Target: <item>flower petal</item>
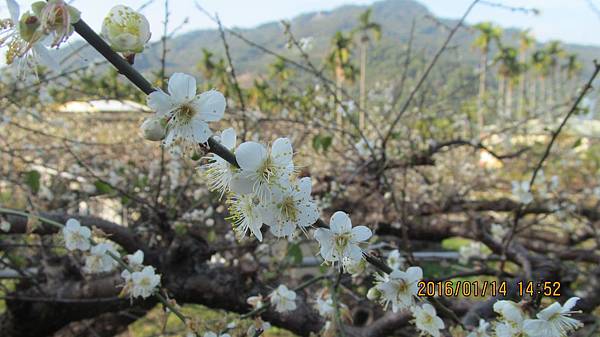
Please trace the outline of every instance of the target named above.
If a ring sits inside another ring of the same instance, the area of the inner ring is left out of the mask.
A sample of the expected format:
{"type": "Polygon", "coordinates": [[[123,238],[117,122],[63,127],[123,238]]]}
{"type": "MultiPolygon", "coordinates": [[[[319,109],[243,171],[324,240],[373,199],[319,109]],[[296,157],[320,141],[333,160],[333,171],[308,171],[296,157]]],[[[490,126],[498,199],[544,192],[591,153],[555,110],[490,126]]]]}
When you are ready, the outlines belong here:
{"type": "Polygon", "coordinates": [[[349,244],[346,248],[343,253],[345,257],[347,257],[354,261],[360,261],[362,258],[362,251],[358,245],[353,244],[349,244]]]}
{"type": "Polygon", "coordinates": [[[355,242],[360,242],[368,240],[372,235],[372,231],[368,228],[365,226],[358,226],[351,229],[353,237],[353,238],[355,242]]]}
{"type": "Polygon", "coordinates": [[[52,56],[47,48],[40,42],[33,44],[33,49],[41,64],[43,65],[51,71],[57,72],[61,72],[62,66],[57,62],[56,58],[52,56]]]}
{"type": "Polygon", "coordinates": [[[14,0],[6,0],[7,5],[9,13],[14,25],[18,26],[20,14],[20,8],[18,3],[14,0]]]}
{"type": "Polygon", "coordinates": [[[217,121],[223,117],[226,106],[226,102],[225,98],[221,92],[214,90],[209,90],[211,91],[204,92],[197,97],[194,104],[195,104],[198,110],[200,118],[208,122],[217,121]]]}
{"type": "Polygon", "coordinates": [[[305,202],[298,205],[297,204],[297,208],[299,212],[298,221],[297,225],[303,227],[307,227],[312,225],[318,220],[319,216],[319,210],[314,202],[310,201],[311,202],[305,202]]]}
{"type": "Polygon", "coordinates": [[[251,180],[245,177],[240,174],[237,174],[232,178],[230,188],[233,192],[237,194],[242,195],[248,194],[253,192],[253,185],[251,180]]]}
{"type": "Polygon", "coordinates": [[[562,307],[562,312],[567,312],[572,311],[573,307],[577,304],[575,303],[581,298],[577,297],[571,297],[570,299],[566,301],[562,307]]]}
{"type": "Polygon", "coordinates": [[[147,95],[147,105],[153,110],[157,112],[160,117],[172,111],[175,107],[171,97],[167,94],[161,90],[157,90],[147,95]]]}
{"type": "Polygon", "coordinates": [[[183,73],[175,73],[169,79],[168,88],[170,95],[179,103],[181,103],[192,100],[196,95],[196,81],[194,77],[183,73]]]}
{"type": "Polygon", "coordinates": [[[203,143],[207,142],[212,133],[207,123],[197,118],[192,119],[192,124],[194,141],[198,143],[203,143]]]}
{"type": "Polygon", "coordinates": [[[309,199],[311,194],[312,184],[311,178],[309,177],[304,177],[299,180],[297,185],[299,190],[299,194],[302,198],[303,199],[309,199]]]}
{"type": "Polygon", "coordinates": [[[418,280],[422,279],[423,275],[423,272],[421,268],[416,266],[414,267],[409,267],[406,271],[407,277],[412,284],[418,280]]]}
{"type": "Polygon", "coordinates": [[[253,224],[255,225],[250,225],[249,228],[253,235],[257,238],[259,242],[262,242],[263,238],[261,230],[262,224],[257,224],[259,225],[253,224]]]}
{"type": "Polygon", "coordinates": [[[245,142],[240,145],[235,152],[236,159],[240,167],[244,170],[253,171],[257,170],[262,163],[264,159],[267,155],[267,151],[265,147],[261,144],[254,142],[245,142]]]}
{"type": "Polygon", "coordinates": [[[78,220],[71,218],[67,220],[66,225],[66,229],[71,230],[78,229],[80,226],[80,224],[78,220]]]}
{"type": "Polygon", "coordinates": [[[338,234],[348,232],[351,230],[352,226],[351,221],[347,213],[340,211],[336,211],[332,216],[330,220],[330,225],[331,231],[338,234]]]}
{"type": "Polygon", "coordinates": [[[291,143],[288,138],[279,138],[274,141],[272,147],[271,152],[274,162],[281,166],[287,166],[292,160],[293,155],[293,151],[291,143]]]}
{"type": "Polygon", "coordinates": [[[221,134],[221,144],[227,148],[231,150],[235,149],[237,139],[235,129],[231,128],[230,128],[223,130],[221,134]]]}

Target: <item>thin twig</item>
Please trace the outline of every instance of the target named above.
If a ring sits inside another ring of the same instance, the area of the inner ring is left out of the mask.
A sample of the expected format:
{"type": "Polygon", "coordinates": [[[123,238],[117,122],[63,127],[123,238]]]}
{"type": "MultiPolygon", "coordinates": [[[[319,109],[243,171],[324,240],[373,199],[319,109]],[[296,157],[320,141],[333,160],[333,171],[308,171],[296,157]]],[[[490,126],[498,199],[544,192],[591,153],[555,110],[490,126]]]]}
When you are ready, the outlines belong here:
{"type": "MultiPolygon", "coordinates": [[[[445,41],[442,45],[429,64],[425,71],[408,97],[400,111],[390,126],[382,144],[383,151],[385,151],[386,144],[390,139],[394,129],[401,118],[412,102],[413,99],[416,94],[425,81],[429,74],[440,57],[446,49],[451,39],[462,25],[466,18],[473,8],[480,0],[474,0],[467,9],[460,20],[454,27],[447,37],[445,41]]],[[[397,97],[392,105],[393,106],[397,103],[397,97]]]]}
{"type": "Polygon", "coordinates": [[[214,15],[218,24],[221,39],[223,43],[227,60],[229,65],[230,71],[230,76],[232,80],[233,85],[239,100],[242,113],[242,133],[241,138],[244,142],[246,138],[247,128],[246,104],[237,78],[235,69],[230,52],[229,44],[226,39],[225,31],[219,18],[218,15],[214,15]]]}
{"type": "Polygon", "coordinates": [[[538,173],[550,153],[550,151],[555,141],[570,117],[578,110],[578,106],[584,97],[592,87],[592,84],[595,79],[600,71],[600,64],[595,59],[594,62],[595,70],[586,84],[582,89],[571,108],[557,129],[553,132],[552,137],[542,157],[537,165],[534,170],[531,178],[529,184],[529,191],[531,191],[538,173]]]}

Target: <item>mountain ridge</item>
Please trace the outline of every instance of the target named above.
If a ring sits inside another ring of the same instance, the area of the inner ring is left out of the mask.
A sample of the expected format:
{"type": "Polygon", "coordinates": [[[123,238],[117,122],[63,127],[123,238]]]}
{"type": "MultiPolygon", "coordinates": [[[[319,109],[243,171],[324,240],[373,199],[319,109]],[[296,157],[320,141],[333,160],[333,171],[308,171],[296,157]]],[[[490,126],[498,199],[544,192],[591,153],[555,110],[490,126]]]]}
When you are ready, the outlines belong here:
{"type": "MultiPolygon", "coordinates": [[[[369,79],[386,80],[392,78],[390,69],[399,71],[404,61],[403,54],[410,35],[410,30],[414,19],[415,25],[413,52],[422,56],[425,62],[429,60],[448,34],[446,27],[454,26],[459,20],[448,18],[436,18],[425,5],[413,0],[385,0],[376,2],[369,6],[361,5],[346,5],[330,10],[305,13],[295,16],[290,22],[295,37],[299,39],[311,37],[313,48],[307,52],[316,63],[323,61],[329,48],[332,36],[338,31],[348,32],[358,26],[358,15],[368,8],[372,8],[373,14],[372,20],[382,25],[382,40],[371,44],[368,64],[371,75],[369,79]]],[[[217,29],[201,29],[177,35],[168,41],[167,72],[181,71],[201,76],[197,65],[202,58],[202,49],[205,48],[214,53],[216,57],[224,57],[223,44],[217,29]]],[[[226,38],[230,48],[233,63],[239,76],[245,78],[256,78],[268,71],[268,65],[275,61],[275,57],[267,55],[228,33],[226,38]]],[[[287,41],[283,26],[277,22],[267,22],[252,28],[231,28],[250,40],[277,53],[296,60],[300,60],[298,53],[286,48],[287,41]]],[[[472,67],[477,67],[479,55],[471,46],[475,33],[463,28],[454,35],[450,48],[459,48],[461,61],[472,67]]],[[[145,73],[155,69],[160,65],[161,43],[157,41],[136,58],[136,67],[145,73]]],[[[590,72],[593,66],[592,61],[596,55],[600,55],[600,47],[593,46],[564,43],[565,50],[579,54],[584,67],[583,73],[590,72]]],[[[504,41],[508,44],[515,45],[519,30],[514,28],[506,28],[504,41]]],[[[85,59],[94,59],[100,56],[88,47],[81,57],[85,59]]],[[[358,63],[358,55],[355,55],[355,63],[358,63]]]]}

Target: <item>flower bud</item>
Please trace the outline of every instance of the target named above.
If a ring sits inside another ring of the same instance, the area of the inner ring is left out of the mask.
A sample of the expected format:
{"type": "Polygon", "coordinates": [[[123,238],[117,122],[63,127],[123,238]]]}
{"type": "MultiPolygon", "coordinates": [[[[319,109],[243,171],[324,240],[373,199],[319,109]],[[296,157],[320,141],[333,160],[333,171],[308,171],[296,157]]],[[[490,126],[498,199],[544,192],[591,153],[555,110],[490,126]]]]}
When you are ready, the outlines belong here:
{"type": "Polygon", "coordinates": [[[39,29],[41,25],[40,20],[36,16],[31,14],[30,12],[25,12],[22,16],[19,21],[19,34],[22,39],[27,42],[33,43],[40,38],[39,29]]]}
{"type": "Polygon", "coordinates": [[[143,15],[126,6],[119,5],[112,8],[104,19],[102,27],[102,34],[108,41],[114,51],[125,53],[138,53],[142,52],[151,35],[148,21],[143,15]]]}
{"type": "Polygon", "coordinates": [[[140,128],[141,128],[144,138],[148,140],[154,141],[158,141],[162,140],[165,136],[166,132],[166,128],[164,123],[162,119],[158,117],[150,117],[144,121],[140,128]]]}
{"type": "Polygon", "coordinates": [[[367,298],[370,300],[375,301],[379,300],[382,296],[382,294],[380,290],[375,287],[371,288],[370,288],[367,294],[367,298]]]}
{"type": "Polygon", "coordinates": [[[43,30],[44,34],[52,35],[53,39],[51,45],[53,47],[57,47],[68,39],[74,30],[72,25],[80,20],[81,15],[80,11],[66,3],[65,0],[50,0],[46,1],[39,1],[32,4],[32,9],[36,15],[40,18],[42,30],[43,30]]]}

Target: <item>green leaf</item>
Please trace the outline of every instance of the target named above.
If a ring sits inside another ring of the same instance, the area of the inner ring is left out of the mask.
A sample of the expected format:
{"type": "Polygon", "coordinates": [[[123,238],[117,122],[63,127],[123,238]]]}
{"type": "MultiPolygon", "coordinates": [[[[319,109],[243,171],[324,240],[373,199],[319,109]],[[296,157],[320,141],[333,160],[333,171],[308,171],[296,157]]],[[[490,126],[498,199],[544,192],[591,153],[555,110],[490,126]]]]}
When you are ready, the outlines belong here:
{"type": "Polygon", "coordinates": [[[289,244],[288,249],[287,256],[291,259],[294,264],[301,264],[303,259],[303,255],[300,246],[297,244],[289,244]]]}
{"type": "Polygon", "coordinates": [[[321,145],[321,140],[320,135],[316,135],[313,138],[312,143],[313,149],[318,152],[321,145]]]}
{"type": "Polygon", "coordinates": [[[99,194],[108,194],[112,192],[113,191],[112,187],[108,184],[102,181],[97,180],[94,184],[99,194]]]}
{"type": "Polygon", "coordinates": [[[332,136],[323,136],[321,140],[321,146],[324,152],[325,152],[329,149],[332,144],[332,136]]]}
{"type": "Polygon", "coordinates": [[[582,138],[578,138],[580,139],[577,139],[575,143],[573,144],[572,148],[576,148],[580,146],[581,146],[582,142],[582,138]]]}
{"type": "Polygon", "coordinates": [[[32,170],[25,173],[25,180],[24,178],[25,184],[26,184],[30,187],[31,191],[35,194],[37,194],[40,188],[40,180],[41,176],[39,172],[35,170],[32,170]]]}
{"type": "Polygon", "coordinates": [[[332,136],[322,135],[318,134],[313,137],[312,145],[315,150],[317,152],[321,150],[325,152],[331,147],[332,143],[332,136]]]}

